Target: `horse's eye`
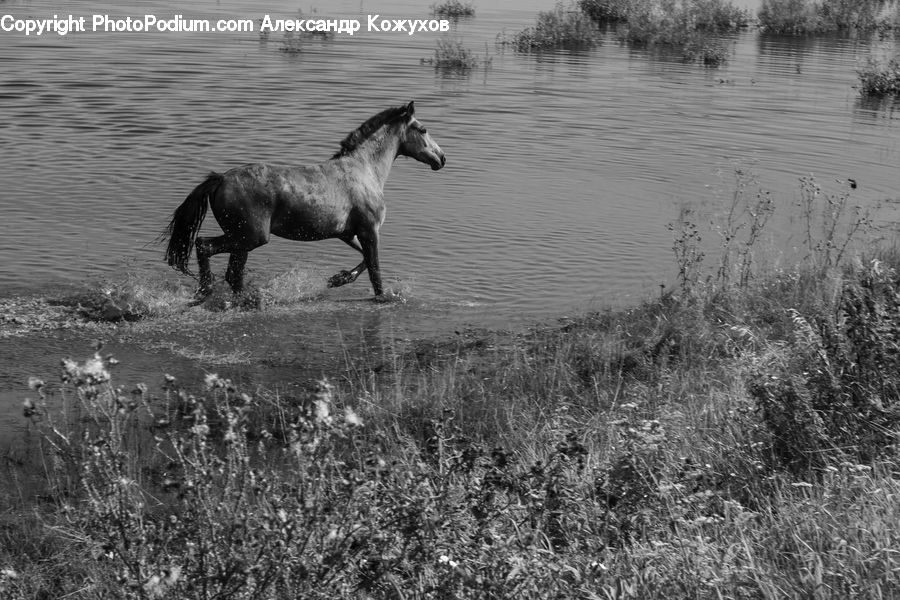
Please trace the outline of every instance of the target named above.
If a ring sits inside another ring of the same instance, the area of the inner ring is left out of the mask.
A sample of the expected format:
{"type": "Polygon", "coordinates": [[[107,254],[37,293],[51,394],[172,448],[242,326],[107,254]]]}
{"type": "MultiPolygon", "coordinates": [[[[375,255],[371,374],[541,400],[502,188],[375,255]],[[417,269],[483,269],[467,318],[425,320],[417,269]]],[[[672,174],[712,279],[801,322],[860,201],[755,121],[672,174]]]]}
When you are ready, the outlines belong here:
{"type": "Polygon", "coordinates": [[[420,133],[423,134],[423,135],[427,133],[427,129],[423,127],[419,129],[420,133]]]}

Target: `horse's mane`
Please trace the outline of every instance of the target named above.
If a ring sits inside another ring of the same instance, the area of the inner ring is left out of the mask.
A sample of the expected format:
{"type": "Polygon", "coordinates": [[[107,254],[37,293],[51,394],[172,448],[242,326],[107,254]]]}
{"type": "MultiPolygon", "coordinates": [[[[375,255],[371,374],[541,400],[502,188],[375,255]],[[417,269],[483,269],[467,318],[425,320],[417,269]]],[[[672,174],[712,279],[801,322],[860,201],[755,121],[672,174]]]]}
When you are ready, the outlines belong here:
{"type": "Polygon", "coordinates": [[[332,158],[338,158],[346,156],[350,154],[379,129],[383,126],[399,121],[406,118],[408,114],[406,105],[396,107],[388,108],[369,118],[353,131],[346,136],[340,143],[341,149],[334,154],[332,158]]]}

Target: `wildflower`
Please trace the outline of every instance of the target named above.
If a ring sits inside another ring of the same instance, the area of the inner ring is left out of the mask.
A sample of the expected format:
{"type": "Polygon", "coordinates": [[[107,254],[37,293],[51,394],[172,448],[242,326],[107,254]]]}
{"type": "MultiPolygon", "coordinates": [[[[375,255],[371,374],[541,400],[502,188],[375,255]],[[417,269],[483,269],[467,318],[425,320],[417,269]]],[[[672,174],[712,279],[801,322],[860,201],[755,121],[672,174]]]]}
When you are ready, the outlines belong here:
{"type": "Polygon", "coordinates": [[[349,407],[345,407],[345,415],[344,419],[346,424],[357,427],[362,427],[363,423],[360,417],[349,407]]]}
{"type": "Polygon", "coordinates": [[[102,359],[99,354],[95,354],[92,358],[85,362],[85,363],[81,370],[83,376],[88,383],[102,383],[110,380],[110,375],[104,364],[102,359]]]}
{"type": "Polygon", "coordinates": [[[447,555],[441,555],[437,561],[441,564],[446,564],[452,568],[456,568],[458,566],[458,562],[453,560],[447,555]]]}
{"type": "Polygon", "coordinates": [[[41,379],[33,376],[28,378],[28,385],[29,389],[34,390],[40,390],[44,385],[44,381],[41,379]]]}
{"type": "Polygon", "coordinates": [[[144,583],[143,588],[149,598],[161,598],[165,596],[171,587],[175,585],[180,577],[181,569],[178,565],[169,569],[165,569],[162,573],[153,575],[144,583]]]}
{"type": "Polygon", "coordinates": [[[316,422],[325,422],[329,419],[329,415],[330,411],[328,403],[325,401],[317,399],[314,403],[314,414],[316,422]]]}
{"type": "Polygon", "coordinates": [[[66,382],[79,376],[79,369],[77,363],[70,359],[63,359],[61,362],[63,368],[63,372],[62,379],[66,382]]]}
{"type": "Polygon", "coordinates": [[[144,584],[144,590],[150,598],[159,598],[163,596],[164,592],[162,589],[162,577],[158,574],[153,574],[144,584]]]}
{"type": "Polygon", "coordinates": [[[26,398],[23,403],[23,410],[25,418],[29,418],[37,413],[37,409],[34,402],[30,398],[26,398]]]}
{"type": "Polygon", "coordinates": [[[5,568],[0,571],[0,577],[7,579],[18,579],[18,573],[14,569],[10,568],[5,568]]]}
{"type": "Polygon", "coordinates": [[[224,382],[217,374],[213,373],[207,373],[204,380],[206,389],[209,390],[215,388],[224,386],[224,382]]]}

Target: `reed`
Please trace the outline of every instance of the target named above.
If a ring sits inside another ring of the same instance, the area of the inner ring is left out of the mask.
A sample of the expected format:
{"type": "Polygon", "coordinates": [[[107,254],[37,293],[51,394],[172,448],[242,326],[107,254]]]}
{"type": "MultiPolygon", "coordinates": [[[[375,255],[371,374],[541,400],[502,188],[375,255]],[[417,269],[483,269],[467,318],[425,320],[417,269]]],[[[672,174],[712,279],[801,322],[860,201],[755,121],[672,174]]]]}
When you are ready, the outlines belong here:
{"type": "Polygon", "coordinates": [[[498,37],[499,44],[510,46],[522,52],[560,48],[576,49],[592,47],[598,43],[597,30],[594,22],[574,4],[568,5],[559,2],[552,10],[539,12],[534,25],[526,28],[508,37],[504,34],[498,37]]]}
{"type": "Polygon", "coordinates": [[[763,30],[770,33],[803,35],[855,30],[860,31],[868,31],[876,29],[895,29],[900,23],[900,4],[894,0],[763,0],[758,15],[760,26],[763,30]]]}
{"type": "Polygon", "coordinates": [[[867,59],[866,65],[856,71],[860,82],[859,89],[861,94],[871,96],[884,96],[890,94],[900,94],[900,55],[886,58],[871,56],[867,59]]]}
{"type": "Polygon", "coordinates": [[[475,15],[475,7],[473,3],[469,2],[463,2],[460,0],[445,0],[442,2],[436,3],[431,5],[431,10],[433,15],[437,16],[453,18],[469,17],[475,15]]]}
{"type": "Polygon", "coordinates": [[[432,63],[437,69],[461,71],[467,71],[480,65],[482,61],[476,53],[465,46],[462,41],[448,38],[441,38],[437,42],[432,63]]]}
{"type": "Polygon", "coordinates": [[[599,24],[617,26],[617,36],[633,45],[664,47],[680,51],[684,60],[714,67],[725,63],[730,52],[722,36],[745,28],[749,25],[750,17],[749,13],[726,0],[582,0],[578,5],[584,13],[599,24]]]}

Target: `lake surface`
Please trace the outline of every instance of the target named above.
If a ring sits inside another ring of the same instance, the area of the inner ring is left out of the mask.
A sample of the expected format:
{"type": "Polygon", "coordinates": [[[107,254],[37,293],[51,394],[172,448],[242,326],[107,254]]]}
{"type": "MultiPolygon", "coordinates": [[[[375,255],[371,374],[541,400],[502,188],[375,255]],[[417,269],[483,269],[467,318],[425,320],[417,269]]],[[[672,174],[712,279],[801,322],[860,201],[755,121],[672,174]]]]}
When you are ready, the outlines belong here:
{"type": "MultiPolygon", "coordinates": [[[[432,55],[439,34],[365,32],[365,14],[425,19],[429,2],[331,2],[329,16],[362,19],[362,32],[302,43],[300,53],[285,53],[283,35],[235,34],[96,33],[32,36],[0,34],[0,190],[0,289],[5,295],[38,292],[123,268],[163,270],[160,247],[151,243],[178,204],[206,173],[254,161],[309,163],[327,159],[347,132],[379,110],[415,98],[418,115],[447,154],[448,168],[436,173],[414,161],[398,159],[387,185],[388,217],[383,230],[384,275],[407,283],[416,298],[485,306],[496,316],[549,315],[594,303],[617,304],[641,297],[672,276],[671,235],[667,228],[682,203],[715,201],[710,186],[729,185],[733,164],[754,168],[763,185],[789,200],[799,177],[813,171],[825,182],[853,176],[860,183],[859,202],[898,197],[898,112],[861,102],[854,88],[856,65],[869,53],[869,44],[846,39],[770,38],[751,32],[737,36],[728,66],[712,70],[620,45],[611,34],[594,50],[524,55],[494,47],[497,33],[519,31],[552,3],[478,2],[476,18],[460,21],[452,33],[476,52],[491,55],[491,66],[464,75],[443,73],[419,60],[432,55]]],[[[90,14],[249,18],[296,16],[296,2],[222,2],[191,3],[135,2],[116,5],[46,2],[4,3],[0,11],[19,15],[90,14]]],[[[302,265],[321,269],[324,276],[355,263],[357,257],[338,241],[303,244],[278,240],[252,253],[249,265],[259,279],[302,265]]],[[[205,230],[217,230],[211,217],[205,230]]]]}
{"type": "MultiPolygon", "coordinates": [[[[316,163],[330,157],[345,134],[377,111],[415,99],[418,116],[447,155],[447,167],[437,173],[409,159],[397,160],[385,189],[389,213],[382,231],[381,263],[387,284],[411,299],[409,307],[365,310],[352,303],[371,294],[367,278],[340,290],[316,291],[326,309],[302,308],[293,341],[247,349],[253,356],[298,353],[345,322],[344,331],[410,330],[423,335],[469,325],[505,326],[596,307],[634,303],[673,281],[672,234],[667,227],[687,204],[708,221],[731,193],[734,167],[752,170],[779,205],[772,231],[789,231],[800,177],[813,172],[825,188],[843,189],[834,179],[855,178],[854,203],[884,206],[879,221],[891,224],[900,192],[900,105],[860,100],[855,72],[872,50],[889,42],[840,38],[771,37],[750,30],[732,38],[729,63],[715,70],[681,62],[680,57],[624,46],[611,34],[590,51],[521,54],[495,46],[498,33],[520,31],[553,2],[477,2],[477,16],[457,22],[451,34],[491,63],[465,74],[443,72],[421,61],[432,56],[440,34],[365,32],[366,16],[428,18],[430,1],[332,2],[315,16],[361,19],[362,32],[299,42],[299,52],[285,52],[284,34],[232,33],[92,33],[33,36],[0,32],[0,297],[49,294],[104,278],[116,282],[127,274],[152,280],[191,283],[162,263],[162,248],[152,243],[177,206],[209,170],[222,170],[248,162],[316,163]]],[[[41,1],[0,3],[0,15],[48,17],[54,14],[218,18],[294,17],[315,7],[283,1],[202,0],[186,6],[173,2],[82,3],[41,1]]],[[[339,241],[300,243],[277,239],[250,254],[250,278],[264,283],[294,270],[321,289],[327,276],[357,263],[357,256],[339,241]]],[[[80,344],[51,333],[41,343],[4,340],[0,349],[7,364],[0,403],[18,394],[26,371],[80,344]]],[[[790,253],[790,237],[766,241],[790,253]]],[[[236,349],[245,332],[226,337],[236,349]]],[[[210,214],[203,231],[218,231],[210,214]]],[[[225,256],[212,264],[221,273],[225,256]]]]}

